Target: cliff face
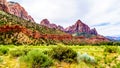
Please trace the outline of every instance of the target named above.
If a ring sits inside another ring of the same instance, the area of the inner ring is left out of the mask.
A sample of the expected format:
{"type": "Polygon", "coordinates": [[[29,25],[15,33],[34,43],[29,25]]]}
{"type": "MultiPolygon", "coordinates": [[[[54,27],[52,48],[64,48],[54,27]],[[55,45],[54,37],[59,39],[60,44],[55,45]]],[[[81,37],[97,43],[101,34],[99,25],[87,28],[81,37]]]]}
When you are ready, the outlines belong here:
{"type": "Polygon", "coordinates": [[[8,13],[13,14],[17,16],[32,22],[34,22],[34,19],[29,15],[28,14],[26,10],[18,3],[10,1],[11,2],[7,2],[6,0],[0,0],[0,10],[1,10],[8,13]]]}

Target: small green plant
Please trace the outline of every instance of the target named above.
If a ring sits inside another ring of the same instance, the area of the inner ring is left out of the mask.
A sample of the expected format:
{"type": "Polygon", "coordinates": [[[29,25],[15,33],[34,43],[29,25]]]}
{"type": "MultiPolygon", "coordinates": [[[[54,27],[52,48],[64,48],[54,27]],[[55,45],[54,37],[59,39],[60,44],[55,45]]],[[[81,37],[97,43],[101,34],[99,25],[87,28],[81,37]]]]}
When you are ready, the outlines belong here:
{"type": "Polygon", "coordinates": [[[120,49],[116,46],[106,46],[106,49],[105,47],[104,52],[113,53],[117,53],[119,50],[120,49]]]}
{"type": "Polygon", "coordinates": [[[28,53],[28,54],[24,56],[20,57],[20,60],[24,62],[28,63],[29,67],[32,68],[46,68],[50,67],[53,63],[52,59],[50,58],[39,50],[33,50],[29,52],[28,53]]]}
{"type": "Polygon", "coordinates": [[[8,53],[9,49],[9,48],[4,46],[0,46],[0,53],[1,55],[6,54],[8,53]]]}

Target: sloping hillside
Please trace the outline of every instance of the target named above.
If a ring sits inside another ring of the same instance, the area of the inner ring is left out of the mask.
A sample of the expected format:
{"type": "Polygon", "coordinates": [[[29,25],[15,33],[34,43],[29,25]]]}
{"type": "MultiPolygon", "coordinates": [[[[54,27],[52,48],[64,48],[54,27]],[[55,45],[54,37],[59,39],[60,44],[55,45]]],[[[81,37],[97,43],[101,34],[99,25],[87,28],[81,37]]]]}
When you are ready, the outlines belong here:
{"type": "Polygon", "coordinates": [[[42,26],[39,25],[39,24],[25,20],[21,18],[11,14],[6,13],[2,11],[0,11],[0,26],[7,25],[18,25],[23,26],[27,28],[32,30],[36,30],[43,34],[65,34],[65,33],[57,29],[52,29],[42,26]]]}

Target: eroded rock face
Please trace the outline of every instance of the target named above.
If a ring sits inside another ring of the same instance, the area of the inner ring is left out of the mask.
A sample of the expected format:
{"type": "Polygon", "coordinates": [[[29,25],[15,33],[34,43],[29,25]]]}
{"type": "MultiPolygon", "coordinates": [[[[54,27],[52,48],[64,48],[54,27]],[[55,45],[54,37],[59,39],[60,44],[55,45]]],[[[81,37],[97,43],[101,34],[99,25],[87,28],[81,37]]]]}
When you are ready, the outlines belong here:
{"type": "Polygon", "coordinates": [[[13,14],[17,16],[32,22],[34,22],[34,20],[30,15],[29,16],[27,12],[19,3],[13,2],[12,1],[8,2],[5,0],[0,0],[0,10],[4,11],[8,13],[13,14]]]}

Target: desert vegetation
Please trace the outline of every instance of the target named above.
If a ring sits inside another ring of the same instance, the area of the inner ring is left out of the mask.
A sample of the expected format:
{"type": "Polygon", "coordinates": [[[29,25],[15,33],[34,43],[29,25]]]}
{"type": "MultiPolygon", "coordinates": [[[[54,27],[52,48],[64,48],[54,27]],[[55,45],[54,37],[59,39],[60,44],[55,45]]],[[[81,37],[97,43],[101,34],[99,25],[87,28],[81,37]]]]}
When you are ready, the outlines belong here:
{"type": "Polygon", "coordinates": [[[103,45],[99,46],[92,46],[88,45],[84,46],[74,45],[68,46],[70,45],[57,44],[59,45],[53,45],[45,46],[47,45],[38,46],[34,46],[24,45],[20,46],[10,45],[0,45],[0,67],[3,68],[7,68],[5,67],[12,68],[47,68],[61,68],[59,67],[66,68],[87,68],[85,67],[92,68],[119,68],[120,60],[120,47],[118,46],[107,46],[103,45]]]}

